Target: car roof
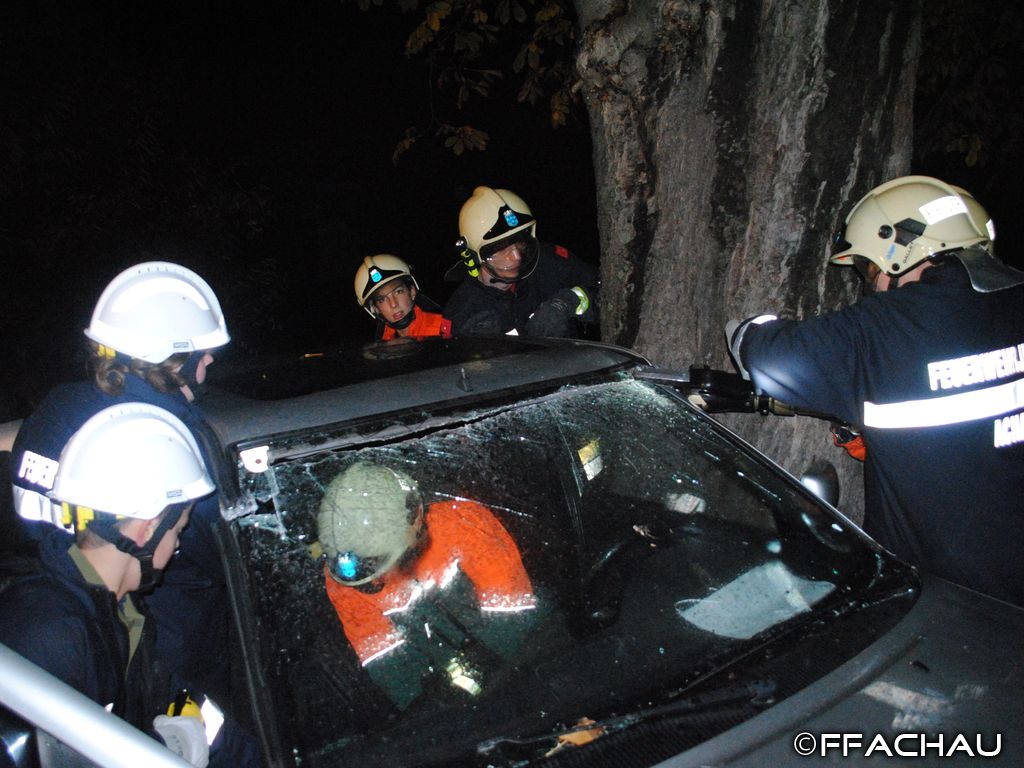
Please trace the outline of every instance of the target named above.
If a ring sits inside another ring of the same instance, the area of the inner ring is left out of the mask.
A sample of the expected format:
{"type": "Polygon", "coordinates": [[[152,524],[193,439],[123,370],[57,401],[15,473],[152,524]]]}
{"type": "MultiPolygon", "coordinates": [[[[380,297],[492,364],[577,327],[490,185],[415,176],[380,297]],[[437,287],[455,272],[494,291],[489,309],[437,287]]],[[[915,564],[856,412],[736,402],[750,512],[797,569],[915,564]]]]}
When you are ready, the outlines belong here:
{"type": "Polygon", "coordinates": [[[619,347],[583,341],[520,339],[512,337],[434,338],[373,343],[359,347],[275,355],[249,360],[238,360],[210,368],[210,393],[202,404],[202,411],[224,447],[398,411],[483,399],[518,388],[552,384],[582,376],[648,364],[639,354],[619,347]]]}

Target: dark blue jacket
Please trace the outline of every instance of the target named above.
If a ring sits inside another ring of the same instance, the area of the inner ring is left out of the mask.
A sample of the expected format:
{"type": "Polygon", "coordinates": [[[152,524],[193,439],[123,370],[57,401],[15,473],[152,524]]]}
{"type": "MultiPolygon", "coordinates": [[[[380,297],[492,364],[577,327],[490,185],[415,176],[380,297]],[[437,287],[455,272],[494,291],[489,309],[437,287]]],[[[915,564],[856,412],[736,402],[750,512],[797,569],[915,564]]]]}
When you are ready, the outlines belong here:
{"type": "MultiPolygon", "coordinates": [[[[195,504],[188,526],[182,534],[179,551],[165,571],[163,583],[147,599],[150,615],[159,626],[157,654],[195,688],[223,701],[227,682],[223,662],[227,652],[227,601],[223,570],[214,538],[213,527],[220,517],[217,495],[213,494],[195,504]]],[[[163,408],[182,420],[195,437],[208,467],[212,466],[210,452],[217,444],[197,409],[180,392],[162,393],[137,376],[127,375],[122,393],[111,397],[89,381],[64,384],[55,388],[22,424],[12,449],[10,464],[13,484],[26,491],[44,494],[52,487],[52,477],[35,477],[36,483],[22,470],[26,451],[56,462],[64,446],[75,432],[93,415],[107,407],[126,402],[142,402],[163,408]]],[[[48,524],[37,524],[31,536],[40,537],[53,527],[48,524]]]]}
{"type": "Polygon", "coordinates": [[[800,322],[778,321],[748,328],[739,354],[758,391],[795,406],[831,414],[862,428],[867,450],[865,466],[865,529],[890,550],[929,573],[1024,606],[1024,559],[1020,555],[1020,531],[1024,518],[1024,328],[1024,287],[984,294],[974,291],[961,264],[951,261],[924,271],[919,282],[868,297],[840,311],[800,322]]]}
{"type": "Polygon", "coordinates": [[[129,665],[129,634],[118,617],[118,603],[114,594],[105,587],[87,583],[67,551],[74,540],[53,527],[40,543],[38,572],[15,578],[0,594],[0,641],[101,705],[113,704],[113,711],[140,729],[149,731],[153,717],[159,713],[161,703],[171,700],[171,682],[153,661],[153,622],[145,621],[142,639],[129,665]]]}
{"type": "Polygon", "coordinates": [[[525,335],[527,321],[540,305],[560,291],[578,286],[586,291],[590,299],[590,309],[580,319],[587,323],[597,322],[598,288],[598,276],[594,266],[580,260],[565,248],[547,243],[540,243],[536,268],[531,275],[515,284],[514,289],[506,291],[485,285],[476,278],[467,275],[454,291],[445,306],[443,314],[452,324],[451,335],[491,335],[504,334],[515,328],[520,335],[525,335]]]}

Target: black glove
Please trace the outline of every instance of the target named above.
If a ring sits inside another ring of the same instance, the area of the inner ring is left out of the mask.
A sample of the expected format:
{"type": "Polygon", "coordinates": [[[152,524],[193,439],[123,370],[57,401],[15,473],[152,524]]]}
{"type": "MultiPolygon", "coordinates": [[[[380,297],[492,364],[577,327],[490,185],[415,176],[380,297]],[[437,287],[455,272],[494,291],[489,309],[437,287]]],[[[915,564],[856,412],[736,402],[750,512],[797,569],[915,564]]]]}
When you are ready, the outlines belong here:
{"type": "Polygon", "coordinates": [[[479,336],[500,335],[505,332],[502,328],[497,310],[489,309],[474,314],[454,327],[452,332],[456,335],[469,336],[479,336]]]}
{"type": "Polygon", "coordinates": [[[578,335],[578,331],[575,320],[579,309],[584,302],[576,291],[582,289],[562,289],[538,306],[527,322],[525,332],[526,336],[574,338],[578,335]]]}

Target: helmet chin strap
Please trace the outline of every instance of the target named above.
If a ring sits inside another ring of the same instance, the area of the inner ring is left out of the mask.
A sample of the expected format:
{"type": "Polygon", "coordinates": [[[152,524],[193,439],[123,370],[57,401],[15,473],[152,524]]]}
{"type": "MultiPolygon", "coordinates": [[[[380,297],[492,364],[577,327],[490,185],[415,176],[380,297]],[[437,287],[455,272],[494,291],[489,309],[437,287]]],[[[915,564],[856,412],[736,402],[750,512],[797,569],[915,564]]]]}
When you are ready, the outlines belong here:
{"type": "Polygon", "coordinates": [[[498,283],[508,285],[514,285],[522,279],[520,275],[517,274],[515,278],[503,278],[499,276],[494,272],[492,267],[488,264],[486,260],[482,260],[482,265],[488,276],[489,283],[498,283]]]}
{"type": "Polygon", "coordinates": [[[410,326],[415,318],[416,312],[415,306],[414,305],[409,313],[408,313],[399,320],[395,322],[384,320],[384,323],[388,326],[396,330],[402,330],[410,326]]]}
{"type": "Polygon", "coordinates": [[[206,389],[205,382],[201,384],[197,379],[197,373],[199,365],[207,354],[209,350],[197,350],[190,353],[189,356],[178,372],[193,395],[193,402],[199,400],[204,396],[206,389]]]}
{"type": "Polygon", "coordinates": [[[89,529],[121,551],[139,561],[141,570],[140,583],[134,591],[145,592],[153,588],[160,580],[163,570],[153,567],[153,559],[155,551],[163,537],[178,521],[183,513],[186,505],[173,505],[147,542],[141,547],[122,533],[114,525],[90,525],[89,529]]]}

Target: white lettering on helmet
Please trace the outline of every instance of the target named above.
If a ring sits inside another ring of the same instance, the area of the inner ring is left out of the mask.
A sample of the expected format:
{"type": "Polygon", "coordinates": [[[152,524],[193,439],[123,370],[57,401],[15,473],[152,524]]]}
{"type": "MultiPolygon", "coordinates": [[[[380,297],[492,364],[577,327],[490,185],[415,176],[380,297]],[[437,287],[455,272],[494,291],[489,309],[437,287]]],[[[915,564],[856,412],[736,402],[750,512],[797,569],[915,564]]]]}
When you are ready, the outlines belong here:
{"type": "Polygon", "coordinates": [[[18,472],[18,478],[24,479],[33,484],[44,488],[48,490],[52,490],[56,473],[60,464],[54,460],[30,451],[25,451],[18,472]]]}

